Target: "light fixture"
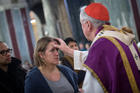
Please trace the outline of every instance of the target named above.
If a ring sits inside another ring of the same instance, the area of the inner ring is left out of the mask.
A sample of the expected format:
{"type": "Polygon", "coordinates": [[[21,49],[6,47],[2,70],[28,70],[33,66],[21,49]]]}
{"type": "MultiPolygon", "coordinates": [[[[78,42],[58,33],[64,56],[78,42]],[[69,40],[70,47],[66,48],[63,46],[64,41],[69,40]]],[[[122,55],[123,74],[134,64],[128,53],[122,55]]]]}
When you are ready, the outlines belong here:
{"type": "Polygon", "coordinates": [[[30,23],[31,22],[32,23],[36,23],[36,20],[35,19],[31,19],[30,23]]]}

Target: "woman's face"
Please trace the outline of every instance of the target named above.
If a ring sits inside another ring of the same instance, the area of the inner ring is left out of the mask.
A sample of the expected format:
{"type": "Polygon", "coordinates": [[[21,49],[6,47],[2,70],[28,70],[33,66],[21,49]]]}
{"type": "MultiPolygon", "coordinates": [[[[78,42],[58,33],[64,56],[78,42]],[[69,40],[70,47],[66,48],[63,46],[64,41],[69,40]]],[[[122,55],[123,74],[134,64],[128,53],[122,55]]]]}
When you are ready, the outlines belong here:
{"type": "Polygon", "coordinates": [[[42,56],[45,61],[47,65],[50,64],[56,65],[59,64],[59,56],[58,49],[53,46],[58,43],[55,41],[53,41],[49,43],[44,54],[42,55],[44,56],[42,56]]]}

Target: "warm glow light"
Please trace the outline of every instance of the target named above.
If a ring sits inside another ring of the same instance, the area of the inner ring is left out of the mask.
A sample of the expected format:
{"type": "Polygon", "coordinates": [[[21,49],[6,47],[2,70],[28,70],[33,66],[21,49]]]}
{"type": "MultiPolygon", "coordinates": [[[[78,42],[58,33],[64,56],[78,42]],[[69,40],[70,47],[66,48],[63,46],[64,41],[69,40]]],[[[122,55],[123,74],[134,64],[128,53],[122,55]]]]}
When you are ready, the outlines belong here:
{"type": "Polygon", "coordinates": [[[29,22],[34,23],[36,23],[36,21],[37,20],[33,19],[29,22]]]}
{"type": "Polygon", "coordinates": [[[48,33],[49,32],[45,31],[45,35],[48,35],[48,33]]]}

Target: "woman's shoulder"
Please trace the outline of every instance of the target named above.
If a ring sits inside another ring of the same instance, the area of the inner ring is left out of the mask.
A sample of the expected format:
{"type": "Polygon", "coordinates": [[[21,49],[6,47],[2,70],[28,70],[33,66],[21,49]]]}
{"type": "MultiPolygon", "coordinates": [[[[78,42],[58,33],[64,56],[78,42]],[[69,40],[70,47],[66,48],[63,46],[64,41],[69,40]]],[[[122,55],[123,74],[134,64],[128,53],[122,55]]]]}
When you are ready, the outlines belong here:
{"type": "Polygon", "coordinates": [[[56,66],[61,70],[66,70],[72,72],[73,72],[70,68],[64,65],[63,65],[60,64],[56,66]]]}
{"type": "Polygon", "coordinates": [[[58,67],[58,68],[63,74],[72,75],[77,75],[75,72],[68,67],[60,64],[56,66],[58,67]]]}
{"type": "Polygon", "coordinates": [[[28,72],[26,76],[31,77],[29,76],[33,76],[41,73],[38,72],[40,72],[37,67],[32,68],[29,72],[28,72]]]}

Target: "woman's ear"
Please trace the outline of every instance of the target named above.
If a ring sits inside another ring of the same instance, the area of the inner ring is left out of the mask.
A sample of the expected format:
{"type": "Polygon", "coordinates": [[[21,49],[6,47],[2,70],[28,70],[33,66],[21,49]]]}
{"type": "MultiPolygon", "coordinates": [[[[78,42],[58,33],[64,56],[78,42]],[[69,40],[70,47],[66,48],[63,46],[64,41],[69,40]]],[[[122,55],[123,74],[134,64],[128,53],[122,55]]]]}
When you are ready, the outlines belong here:
{"type": "Polygon", "coordinates": [[[44,58],[44,56],[42,52],[39,52],[39,54],[40,58],[44,58]]]}

